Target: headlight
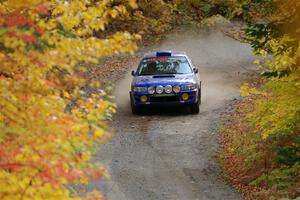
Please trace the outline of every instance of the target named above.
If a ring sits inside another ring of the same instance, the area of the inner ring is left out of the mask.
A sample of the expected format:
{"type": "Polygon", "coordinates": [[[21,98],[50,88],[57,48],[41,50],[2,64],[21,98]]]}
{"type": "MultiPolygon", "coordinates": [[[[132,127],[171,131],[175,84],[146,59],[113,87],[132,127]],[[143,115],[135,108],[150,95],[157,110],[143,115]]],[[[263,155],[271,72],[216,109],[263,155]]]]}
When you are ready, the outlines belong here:
{"type": "Polygon", "coordinates": [[[155,88],[153,86],[149,86],[151,87],[148,87],[148,93],[150,94],[154,94],[155,92],[155,88]]]}
{"type": "Polygon", "coordinates": [[[159,94],[163,93],[163,88],[164,90],[163,86],[157,86],[156,88],[156,92],[159,94]]]}
{"type": "Polygon", "coordinates": [[[167,85],[166,87],[165,85],[165,92],[167,93],[171,93],[172,91],[172,86],[171,85],[167,85]]]}
{"type": "Polygon", "coordinates": [[[176,93],[179,93],[180,91],[180,87],[181,86],[177,85],[173,87],[173,91],[176,93]]]}
{"type": "Polygon", "coordinates": [[[197,88],[197,85],[195,84],[191,84],[189,85],[185,85],[181,86],[181,90],[185,91],[188,90],[193,90],[197,88]]]}
{"type": "Polygon", "coordinates": [[[136,92],[147,92],[147,87],[133,87],[133,91],[136,92]]]}

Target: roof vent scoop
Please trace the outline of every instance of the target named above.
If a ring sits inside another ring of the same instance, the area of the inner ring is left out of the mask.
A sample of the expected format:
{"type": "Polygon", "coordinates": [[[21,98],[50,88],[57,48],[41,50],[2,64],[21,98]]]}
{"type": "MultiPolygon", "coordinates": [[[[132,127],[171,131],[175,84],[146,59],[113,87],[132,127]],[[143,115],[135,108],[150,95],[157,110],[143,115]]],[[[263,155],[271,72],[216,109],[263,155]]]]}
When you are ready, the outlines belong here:
{"type": "Polygon", "coordinates": [[[167,51],[163,52],[157,52],[156,55],[157,57],[161,57],[170,56],[172,55],[171,51],[167,51]]]}
{"type": "Polygon", "coordinates": [[[154,75],[153,78],[175,78],[175,75],[154,75]]]}

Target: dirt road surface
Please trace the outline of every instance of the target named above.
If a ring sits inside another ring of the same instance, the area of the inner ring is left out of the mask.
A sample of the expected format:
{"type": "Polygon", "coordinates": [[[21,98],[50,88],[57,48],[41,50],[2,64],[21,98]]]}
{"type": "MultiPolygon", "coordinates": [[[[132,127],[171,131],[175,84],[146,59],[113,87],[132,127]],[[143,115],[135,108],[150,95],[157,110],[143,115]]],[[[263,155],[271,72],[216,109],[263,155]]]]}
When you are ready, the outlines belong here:
{"type": "Polygon", "coordinates": [[[100,145],[97,153],[94,157],[94,161],[99,161],[106,167],[110,175],[109,179],[95,181],[88,186],[88,190],[97,189],[106,194],[109,200],[236,200],[243,199],[231,187],[227,185],[220,174],[220,170],[214,157],[218,148],[216,127],[220,118],[220,114],[227,106],[229,101],[239,96],[239,87],[246,74],[255,69],[252,64],[253,58],[251,54],[251,49],[247,44],[243,44],[225,36],[218,30],[200,32],[198,29],[183,30],[176,30],[165,38],[159,46],[153,47],[154,50],[175,50],[186,51],[191,58],[195,66],[199,67],[202,83],[202,103],[199,115],[189,115],[181,109],[152,109],[148,114],[141,116],[135,116],[131,114],[128,94],[131,79],[130,70],[116,85],[115,94],[118,107],[118,112],[114,118],[113,125],[115,132],[113,137],[104,145],[100,145]]]}

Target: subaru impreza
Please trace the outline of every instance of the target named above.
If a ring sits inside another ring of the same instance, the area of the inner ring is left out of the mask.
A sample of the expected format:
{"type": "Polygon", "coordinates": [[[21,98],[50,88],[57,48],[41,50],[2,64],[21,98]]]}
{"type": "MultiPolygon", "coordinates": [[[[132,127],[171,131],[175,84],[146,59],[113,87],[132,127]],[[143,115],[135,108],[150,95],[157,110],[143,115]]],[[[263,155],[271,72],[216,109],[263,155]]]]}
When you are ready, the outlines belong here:
{"type": "Polygon", "coordinates": [[[132,71],[133,80],[132,78],[130,97],[132,114],[138,114],[142,108],[153,106],[184,106],[189,107],[191,113],[195,114],[199,113],[199,106],[201,103],[201,83],[198,68],[193,65],[190,59],[185,52],[171,51],[162,51],[158,52],[151,52],[144,55],[138,66],[136,71],[132,71]]]}

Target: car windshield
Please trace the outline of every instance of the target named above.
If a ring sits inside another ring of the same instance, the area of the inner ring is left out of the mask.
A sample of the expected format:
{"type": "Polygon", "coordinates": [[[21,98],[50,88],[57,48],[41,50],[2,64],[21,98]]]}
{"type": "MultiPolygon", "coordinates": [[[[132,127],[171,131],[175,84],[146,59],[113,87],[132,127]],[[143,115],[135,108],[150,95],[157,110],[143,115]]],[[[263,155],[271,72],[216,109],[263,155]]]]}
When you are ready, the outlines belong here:
{"type": "Polygon", "coordinates": [[[169,74],[187,74],[192,73],[192,70],[188,61],[186,57],[182,56],[178,57],[165,57],[147,58],[143,59],[138,69],[138,75],[150,75],[169,74]]]}

